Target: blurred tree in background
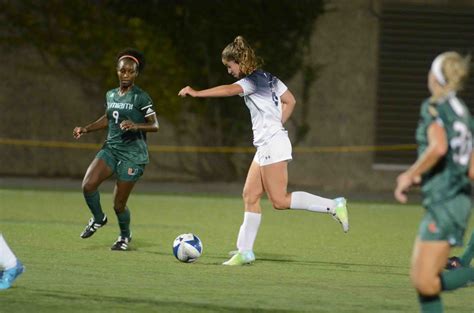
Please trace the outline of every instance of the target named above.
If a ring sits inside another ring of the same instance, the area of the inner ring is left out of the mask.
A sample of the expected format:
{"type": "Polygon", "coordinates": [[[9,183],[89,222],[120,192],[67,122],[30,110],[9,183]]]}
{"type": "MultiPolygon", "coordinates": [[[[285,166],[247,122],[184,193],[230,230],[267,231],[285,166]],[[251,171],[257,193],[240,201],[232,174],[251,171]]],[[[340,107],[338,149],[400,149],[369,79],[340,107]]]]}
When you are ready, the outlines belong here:
{"type": "MultiPolygon", "coordinates": [[[[106,90],[116,87],[115,56],[123,47],[134,47],[144,52],[147,60],[145,74],[140,77],[137,84],[149,93],[154,100],[160,119],[166,119],[174,128],[176,145],[219,146],[249,146],[252,137],[249,114],[242,100],[238,97],[226,99],[182,99],[177,97],[178,90],[187,85],[200,89],[234,82],[221,62],[221,50],[238,35],[243,35],[265,61],[264,68],[286,81],[300,71],[304,74],[303,88],[307,88],[315,77],[315,67],[304,61],[316,18],[323,12],[323,0],[253,0],[231,1],[152,0],[146,1],[116,0],[51,0],[45,1],[15,0],[4,2],[0,15],[3,26],[2,40],[4,49],[22,46],[32,46],[42,55],[45,62],[55,59],[67,71],[78,78],[89,94],[104,95],[106,90]]],[[[182,170],[201,179],[233,180],[238,173],[237,165],[231,155],[199,154],[197,162],[187,162],[186,155],[180,154],[182,170]]],[[[296,142],[304,137],[309,127],[304,122],[292,121],[296,129],[296,142]]]]}

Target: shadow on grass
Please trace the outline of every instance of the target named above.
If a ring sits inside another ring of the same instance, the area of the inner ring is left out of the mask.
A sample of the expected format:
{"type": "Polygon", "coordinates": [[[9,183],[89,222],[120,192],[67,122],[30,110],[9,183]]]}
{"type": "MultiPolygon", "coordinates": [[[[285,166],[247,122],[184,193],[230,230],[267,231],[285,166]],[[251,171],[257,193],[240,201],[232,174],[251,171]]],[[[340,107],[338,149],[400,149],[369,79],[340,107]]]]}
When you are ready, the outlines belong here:
{"type": "MultiPolygon", "coordinates": [[[[381,274],[407,276],[408,274],[408,266],[400,266],[372,263],[361,263],[339,262],[320,261],[316,260],[312,261],[298,259],[290,255],[268,254],[261,254],[257,256],[256,264],[265,262],[300,265],[305,266],[325,267],[332,270],[355,272],[363,272],[381,274]],[[402,270],[402,272],[396,271],[398,270],[402,270]]],[[[208,266],[222,266],[222,263],[227,260],[230,256],[213,254],[207,254],[195,264],[198,264],[208,266]]],[[[142,253],[146,253],[164,256],[170,255],[171,251],[169,252],[141,251],[142,253]]]]}
{"type": "MultiPolygon", "coordinates": [[[[121,307],[120,309],[126,309],[132,311],[143,312],[230,312],[242,313],[249,312],[259,312],[292,313],[298,311],[292,310],[284,310],[272,308],[246,308],[235,306],[230,306],[208,303],[200,303],[180,301],[164,300],[156,300],[147,298],[129,297],[120,297],[81,293],[77,293],[55,290],[56,291],[28,288],[24,288],[21,292],[28,292],[33,294],[37,297],[42,298],[47,303],[54,299],[54,301],[64,301],[69,303],[68,312],[76,312],[74,304],[77,300],[77,310],[84,311],[84,306],[86,302],[88,307],[114,308],[121,307]]],[[[36,299],[39,310],[42,300],[36,299]]],[[[20,300],[16,302],[20,305],[20,300]]]]}
{"type": "Polygon", "coordinates": [[[402,269],[406,269],[409,267],[401,266],[388,265],[373,263],[368,264],[366,263],[357,263],[339,262],[317,261],[318,260],[313,261],[301,260],[291,259],[287,259],[276,257],[267,257],[257,257],[257,260],[262,261],[282,263],[291,263],[303,265],[324,265],[342,267],[346,267],[346,268],[355,266],[358,267],[382,268],[402,269]]]}

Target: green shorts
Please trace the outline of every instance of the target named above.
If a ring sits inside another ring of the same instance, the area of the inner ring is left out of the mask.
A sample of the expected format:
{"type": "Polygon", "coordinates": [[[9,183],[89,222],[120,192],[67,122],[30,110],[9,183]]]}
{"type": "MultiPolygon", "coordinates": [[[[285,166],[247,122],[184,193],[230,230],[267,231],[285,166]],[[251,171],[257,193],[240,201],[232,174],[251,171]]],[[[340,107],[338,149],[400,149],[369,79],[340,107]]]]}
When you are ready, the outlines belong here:
{"type": "Polygon", "coordinates": [[[124,161],[120,160],[116,157],[111,149],[107,147],[104,147],[97,153],[96,158],[104,160],[108,167],[114,172],[117,177],[118,181],[129,181],[136,182],[142,176],[144,172],[145,164],[138,164],[128,161],[124,161]]]}
{"type": "Polygon", "coordinates": [[[460,194],[452,198],[429,207],[421,221],[418,233],[419,237],[422,241],[447,241],[452,246],[462,246],[464,233],[468,225],[469,218],[471,213],[471,201],[470,196],[464,194],[460,194]]]}

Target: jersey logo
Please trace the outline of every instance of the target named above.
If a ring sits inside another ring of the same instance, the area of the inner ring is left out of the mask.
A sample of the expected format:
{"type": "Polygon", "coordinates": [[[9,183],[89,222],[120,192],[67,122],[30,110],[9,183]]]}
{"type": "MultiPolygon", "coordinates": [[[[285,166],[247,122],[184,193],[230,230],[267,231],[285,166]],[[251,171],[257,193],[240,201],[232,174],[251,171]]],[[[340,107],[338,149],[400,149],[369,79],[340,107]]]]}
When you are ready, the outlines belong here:
{"type": "Polygon", "coordinates": [[[438,229],[435,223],[436,222],[430,222],[432,223],[428,224],[428,228],[429,232],[434,233],[438,233],[438,229]]]}
{"type": "Polygon", "coordinates": [[[138,171],[138,169],[128,168],[128,174],[129,176],[133,176],[137,175],[138,171]]]}
{"type": "MultiPolygon", "coordinates": [[[[277,95],[276,94],[275,89],[275,85],[277,82],[277,78],[272,75],[271,74],[269,78],[268,76],[268,84],[271,91],[271,93],[272,99],[276,107],[279,103],[279,99],[277,95]]],[[[266,73],[265,76],[267,76],[266,73]]]]}
{"type": "Polygon", "coordinates": [[[146,114],[149,114],[154,113],[153,109],[149,108],[148,108],[146,112],[146,114]]]}

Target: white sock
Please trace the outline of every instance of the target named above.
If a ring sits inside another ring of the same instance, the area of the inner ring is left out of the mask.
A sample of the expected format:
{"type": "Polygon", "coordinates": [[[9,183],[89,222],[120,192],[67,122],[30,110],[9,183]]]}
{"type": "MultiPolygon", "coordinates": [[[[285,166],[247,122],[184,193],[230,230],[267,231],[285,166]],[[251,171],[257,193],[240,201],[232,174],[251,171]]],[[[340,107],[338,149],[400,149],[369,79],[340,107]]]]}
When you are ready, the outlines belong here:
{"type": "Polygon", "coordinates": [[[306,192],[298,191],[291,193],[291,200],[290,209],[302,210],[306,210],[315,212],[326,213],[333,213],[336,205],[335,201],[331,199],[323,198],[306,192]]]}
{"type": "Polygon", "coordinates": [[[1,234],[0,235],[0,268],[2,268],[5,270],[11,269],[11,268],[15,267],[17,263],[17,259],[11,250],[1,234]]]}
{"type": "Polygon", "coordinates": [[[253,251],[253,247],[261,221],[261,213],[245,212],[244,215],[244,220],[240,228],[237,241],[237,247],[240,252],[249,251],[253,251]]]}

